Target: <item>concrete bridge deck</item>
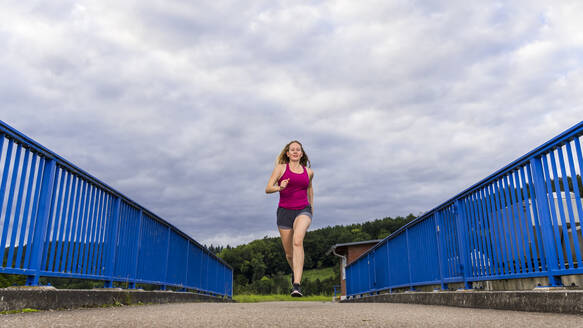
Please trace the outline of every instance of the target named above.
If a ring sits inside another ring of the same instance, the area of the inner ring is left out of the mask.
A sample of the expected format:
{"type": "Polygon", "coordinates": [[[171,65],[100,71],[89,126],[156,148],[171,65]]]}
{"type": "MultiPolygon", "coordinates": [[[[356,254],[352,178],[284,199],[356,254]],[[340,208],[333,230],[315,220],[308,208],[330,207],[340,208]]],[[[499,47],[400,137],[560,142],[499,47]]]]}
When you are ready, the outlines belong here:
{"type": "Polygon", "coordinates": [[[174,328],[185,327],[333,327],[486,327],[526,327],[530,328],[543,327],[583,327],[583,315],[525,312],[408,304],[380,303],[339,303],[317,302],[272,302],[268,303],[180,303],[157,305],[145,305],[83,309],[0,315],[0,327],[170,327],[174,328]]]}

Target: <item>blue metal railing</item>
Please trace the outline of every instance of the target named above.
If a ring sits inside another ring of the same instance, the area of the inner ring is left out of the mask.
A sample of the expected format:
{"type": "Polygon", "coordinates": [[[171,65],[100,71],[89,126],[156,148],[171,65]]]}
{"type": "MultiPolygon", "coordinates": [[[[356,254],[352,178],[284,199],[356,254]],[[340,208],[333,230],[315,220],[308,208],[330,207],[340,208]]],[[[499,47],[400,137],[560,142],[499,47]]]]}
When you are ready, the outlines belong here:
{"type": "Polygon", "coordinates": [[[583,157],[580,137],[583,133],[583,121],[421,216],[387,237],[346,267],[347,296],[352,296],[426,285],[440,285],[442,289],[447,289],[449,283],[463,283],[465,288],[470,288],[474,281],[537,277],[548,277],[549,286],[561,286],[561,276],[583,274],[583,237],[581,233],[580,218],[583,214],[580,183],[583,169],[583,157]]]}
{"type": "Polygon", "coordinates": [[[136,284],[153,284],[165,289],[169,286],[217,296],[232,297],[233,271],[231,267],[200,244],[172,225],[89,174],[0,121],[0,273],[27,275],[27,285],[38,285],[40,276],[103,280],[106,287],[112,287],[114,282],[127,282],[130,288],[135,288],[136,284]]]}

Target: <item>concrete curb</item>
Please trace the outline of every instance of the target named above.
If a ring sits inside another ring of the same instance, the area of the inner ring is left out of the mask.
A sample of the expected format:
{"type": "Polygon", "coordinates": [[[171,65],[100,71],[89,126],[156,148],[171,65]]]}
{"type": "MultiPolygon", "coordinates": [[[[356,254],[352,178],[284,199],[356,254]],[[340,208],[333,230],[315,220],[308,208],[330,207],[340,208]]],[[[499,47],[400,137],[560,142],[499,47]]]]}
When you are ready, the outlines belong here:
{"type": "Polygon", "coordinates": [[[95,307],[107,305],[133,304],[193,302],[234,302],[230,299],[187,292],[159,291],[125,290],[110,289],[97,290],[47,289],[0,289],[0,311],[5,311],[20,310],[26,308],[42,310],[57,309],[67,309],[83,307],[95,307]]]}
{"type": "Polygon", "coordinates": [[[344,303],[357,302],[374,302],[399,303],[452,306],[460,307],[539,312],[565,313],[572,314],[583,314],[583,290],[542,290],[540,291],[472,291],[457,292],[453,291],[427,292],[413,292],[373,295],[357,298],[340,301],[344,303]]]}

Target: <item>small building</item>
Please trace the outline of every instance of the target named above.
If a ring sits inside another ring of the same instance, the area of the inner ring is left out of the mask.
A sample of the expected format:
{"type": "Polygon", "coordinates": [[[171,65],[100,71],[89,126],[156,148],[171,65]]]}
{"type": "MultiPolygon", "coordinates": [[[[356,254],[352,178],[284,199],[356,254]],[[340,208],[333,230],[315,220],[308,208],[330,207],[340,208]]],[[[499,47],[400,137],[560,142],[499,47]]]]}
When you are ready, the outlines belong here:
{"type": "Polygon", "coordinates": [[[365,241],[346,243],[338,244],[334,245],[328,250],[327,255],[331,253],[336,256],[340,258],[340,267],[341,291],[340,296],[342,300],[346,297],[346,276],[345,269],[347,265],[351,263],[364,253],[381,241],[382,240],[369,240],[365,241]]]}

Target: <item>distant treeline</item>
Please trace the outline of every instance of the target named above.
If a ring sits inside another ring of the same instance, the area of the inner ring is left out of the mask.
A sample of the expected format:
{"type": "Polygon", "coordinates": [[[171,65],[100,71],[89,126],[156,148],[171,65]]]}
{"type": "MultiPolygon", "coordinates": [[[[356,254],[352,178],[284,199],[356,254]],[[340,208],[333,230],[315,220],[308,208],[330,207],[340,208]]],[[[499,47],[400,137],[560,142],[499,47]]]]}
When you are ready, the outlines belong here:
{"type": "MultiPolygon", "coordinates": [[[[94,267],[97,261],[101,261],[105,243],[93,243],[61,241],[50,241],[44,243],[43,249],[45,250],[45,254],[49,260],[42,263],[43,269],[53,270],[53,267],[64,266],[66,263],[69,267],[74,263],[78,268],[86,265],[94,267]]],[[[19,268],[23,266],[26,260],[29,260],[30,255],[27,251],[29,245],[25,245],[21,248],[16,245],[11,253],[9,247],[5,248],[2,264],[5,267],[14,267],[19,268]]]]}
{"type": "MultiPolygon", "coordinates": [[[[42,268],[50,271],[54,270],[59,271],[65,270],[65,265],[71,267],[74,262],[77,268],[87,263],[93,268],[95,265],[95,261],[102,255],[94,250],[103,249],[104,243],[89,243],[52,241],[44,243],[44,247],[47,251],[46,253],[50,258],[49,262],[42,262],[42,268]],[[89,259],[90,254],[94,257],[89,259]]],[[[103,286],[103,282],[94,281],[82,279],[44,277],[40,279],[40,285],[51,285],[57,288],[68,289],[87,289],[103,286]]],[[[21,248],[16,245],[11,253],[9,247],[5,247],[2,263],[2,267],[19,268],[25,267],[25,262],[28,258],[27,254],[28,244],[21,248]]],[[[26,280],[26,276],[22,275],[8,274],[0,274],[0,288],[25,285],[26,280]]]]}
{"type": "MultiPolygon", "coordinates": [[[[578,189],[580,193],[583,193],[583,185],[581,175],[577,175],[576,177],[577,179],[577,183],[578,189]]],[[[568,187],[570,192],[574,192],[573,182],[571,176],[567,176],[567,181],[568,187]]],[[[563,192],[565,191],[562,177],[559,177],[558,182],[560,191],[563,192]]],[[[556,184],[554,179],[551,179],[552,188],[552,192],[556,192],[556,184]]],[[[579,196],[583,196],[583,195],[579,195],[579,196]]]]}
{"type": "MultiPolygon", "coordinates": [[[[291,272],[285,257],[280,238],[271,238],[265,237],[237,247],[210,247],[211,250],[221,250],[217,254],[234,268],[234,293],[243,293],[247,292],[263,294],[276,293],[289,293],[289,280],[283,277],[291,272]]],[[[334,244],[379,239],[383,239],[416,217],[411,214],[406,217],[387,218],[345,226],[340,225],[314,230],[307,233],[304,241],[305,257],[305,270],[333,267],[338,265],[338,258],[326,253],[334,244]]],[[[306,291],[315,294],[328,294],[332,292],[332,285],[339,284],[339,276],[327,281],[302,282],[306,291]]]]}
{"type": "MultiPolygon", "coordinates": [[[[506,194],[507,190],[506,189],[510,190],[509,197],[513,197],[512,191],[519,201],[523,201],[525,197],[531,199],[531,187],[528,183],[524,183],[522,187],[516,186],[512,188],[502,185],[499,189],[502,194],[506,194]]],[[[557,179],[559,180],[552,179],[547,182],[547,188],[549,183],[551,187],[551,192],[556,193],[557,191],[557,183],[559,186],[559,191],[564,193],[565,189],[562,176],[557,179]]],[[[581,176],[577,174],[577,184],[578,190],[580,194],[579,196],[583,196],[583,184],[581,176]]],[[[567,176],[567,185],[569,192],[575,192],[572,176],[567,176]]],[[[514,179],[509,180],[514,184],[515,183],[514,179]]],[[[506,206],[508,205],[508,201],[504,200],[506,206]]]]}

